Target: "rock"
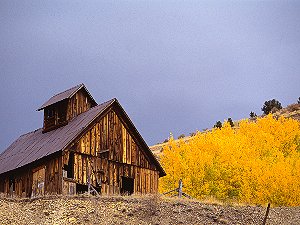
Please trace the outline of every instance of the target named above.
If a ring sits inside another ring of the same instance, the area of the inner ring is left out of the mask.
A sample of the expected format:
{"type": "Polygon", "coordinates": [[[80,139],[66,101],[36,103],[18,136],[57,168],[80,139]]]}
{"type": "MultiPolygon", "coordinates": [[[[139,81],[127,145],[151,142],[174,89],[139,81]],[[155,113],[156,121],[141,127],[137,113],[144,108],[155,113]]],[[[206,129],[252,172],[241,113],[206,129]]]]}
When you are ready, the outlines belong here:
{"type": "Polygon", "coordinates": [[[218,222],[222,224],[229,224],[229,221],[223,218],[219,218],[218,222]]]}
{"type": "Polygon", "coordinates": [[[186,211],[188,212],[192,212],[192,208],[187,208],[186,211]]]}
{"type": "Polygon", "coordinates": [[[92,209],[87,212],[90,214],[91,214],[95,213],[95,209],[92,209]]]}
{"type": "Polygon", "coordinates": [[[68,219],[69,223],[76,223],[77,221],[77,219],[73,217],[71,217],[68,219]]]}
{"type": "Polygon", "coordinates": [[[43,212],[45,216],[49,216],[51,214],[47,211],[45,211],[43,212]]]}

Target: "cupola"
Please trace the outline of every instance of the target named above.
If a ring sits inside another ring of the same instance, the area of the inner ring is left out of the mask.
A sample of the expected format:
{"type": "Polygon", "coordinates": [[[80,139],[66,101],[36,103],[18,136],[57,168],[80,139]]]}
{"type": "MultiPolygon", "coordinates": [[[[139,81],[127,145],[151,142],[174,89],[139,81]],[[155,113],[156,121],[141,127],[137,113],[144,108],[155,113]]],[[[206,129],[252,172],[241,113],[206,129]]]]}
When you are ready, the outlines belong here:
{"type": "Polygon", "coordinates": [[[44,133],[58,128],[67,124],[72,119],[82,113],[97,105],[96,101],[92,97],[87,89],[83,83],[53,96],[38,109],[38,111],[44,110],[44,114],[43,131],[44,133]]]}

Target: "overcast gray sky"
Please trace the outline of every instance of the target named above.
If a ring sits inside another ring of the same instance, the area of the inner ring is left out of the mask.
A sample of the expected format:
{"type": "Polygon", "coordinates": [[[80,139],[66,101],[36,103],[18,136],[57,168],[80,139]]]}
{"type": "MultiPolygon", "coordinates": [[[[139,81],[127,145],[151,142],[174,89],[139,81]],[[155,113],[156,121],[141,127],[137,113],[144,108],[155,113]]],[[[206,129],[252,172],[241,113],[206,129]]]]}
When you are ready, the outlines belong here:
{"type": "Polygon", "coordinates": [[[300,95],[300,1],[130,1],[25,1],[1,0],[0,5],[0,70],[1,74],[0,101],[1,105],[0,114],[0,152],[22,134],[42,127],[42,112],[36,112],[37,108],[53,95],[80,83],[84,83],[99,104],[114,97],[118,99],[146,141],[150,145],[163,141],[171,132],[176,136],[212,127],[217,120],[223,120],[230,117],[234,120],[248,117],[251,110],[261,115],[261,107],[265,100],[276,98],[285,106],[294,103],[300,95]]]}

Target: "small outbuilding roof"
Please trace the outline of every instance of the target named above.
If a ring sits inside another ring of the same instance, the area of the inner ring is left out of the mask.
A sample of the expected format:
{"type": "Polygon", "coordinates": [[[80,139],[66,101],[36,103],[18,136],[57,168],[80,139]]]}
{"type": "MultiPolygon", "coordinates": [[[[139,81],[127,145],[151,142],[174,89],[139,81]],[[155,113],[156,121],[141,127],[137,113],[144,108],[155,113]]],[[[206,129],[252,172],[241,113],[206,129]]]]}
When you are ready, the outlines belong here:
{"type": "Polygon", "coordinates": [[[57,94],[52,97],[47,101],[40,107],[36,110],[39,111],[45,108],[46,107],[56,103],[63,100],[71,98],[71,97],[81,89],[83,88],[86,91],[93,102],[94,104],[94,106],[98,104],[96,102],[87,89],[84,84],[80,84],[76,86],[62,92],[57,94]]]}

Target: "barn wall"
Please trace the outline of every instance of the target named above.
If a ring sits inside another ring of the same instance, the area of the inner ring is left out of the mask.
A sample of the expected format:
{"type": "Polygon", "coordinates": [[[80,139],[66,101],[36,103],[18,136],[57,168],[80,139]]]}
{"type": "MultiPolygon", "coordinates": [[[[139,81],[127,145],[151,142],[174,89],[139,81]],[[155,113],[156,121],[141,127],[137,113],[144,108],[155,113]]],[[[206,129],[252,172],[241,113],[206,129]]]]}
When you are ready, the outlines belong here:
{"type": "Polygon", "coordinates": [[[50,160],[44,164],[45,166],[45,194],[61,194],[62,192],[62,157],[60,156],[50,160]]]}
{"type": "MultiPolygon", "coordinates": [[[[86,132],[69,146],[68,150],[64,151],[62,156],[61,152],[47,157],[37,162],[32,163],[28,166],[11,172],[0,177],[0,191],[9,194],[13,193],[18,196],[29,197],[45,194],[68,194],[73,193],[76,187],[76,183],[86,185],[89,173],[91,178],[91,182],[95,187],[100,183],[102,187],[102,193],[113,194],[119,194],[126,179],[134,182],[134,192],[143,194],[150,193],[156,193],[158,189],[159,172],[155,164],[144,152],[132,130],[128,128],[122,117],[111,108],[104,116],[96,120],[86,132]]],[[[88,109],[90,103],[83,100],[84,94],[82,93],[74,97],[72,101],[77,106],[67,112],[71,116],[88,109]],[[86,105],[78,108],[78,106],[86,103],[86,105]]]]}
{"type": "Polygon", "coordinates": [[[84,112],[89,110],[92,106],[92,102],[85,90],[81,89],[69,99],[68,107],[67,112],[67,119],[68,121],[80,114],[84,112]]]}
{"type": "Polygon", "coordinates": [[[32,174],[27,171],[21,171],[18,173],[11,173],[1,177],[1,182],[0,186],[2,186],[1,190],[0,191],[9,195],[15,195],[25,197],[29,197],[31,193],[32,175],[32,174]]]}
{"type": "Polygon", "coordinates": [[[22,197],[31,197],[46,194],[60,194],[62,191],[62,163],[61,156],[56,156],[51,159],[30,164],[30,165],[24,168],[13,171],[6,175],[2,175],[0,179],[0,191],[8,195],[14,195],[22,197]]]}
{"type": "MultiPolygon", "coordinates": [[[[73,178],[78,182],[82,184],[87,184],[87,180],[88,174],[90,174],[93,185],[96,186],[96,180],[102,184],[102,193],[115,194],[119,194],[122,183],[122,177],[129,177],[134,179],[134,192],[143,194],[148,193],[156,193],[158,188],[158,183],[159,173],[155,166],[147,157],[143,151],[134,139],[132,134],[129,131],[116,113],[111,109],[107,114],[95,123],[79,140],[73,148],[74,153],[74,174],[73,178]]],[[[69,154],[65,154],[64,159],[64,164],[68,166],[69,154]]]]}

